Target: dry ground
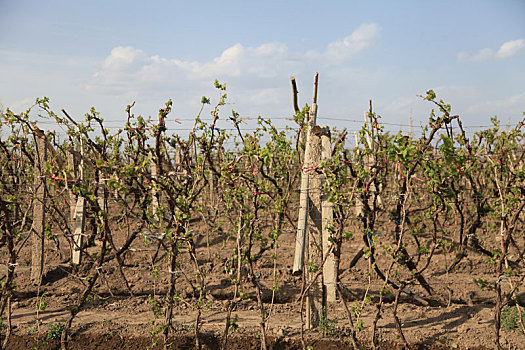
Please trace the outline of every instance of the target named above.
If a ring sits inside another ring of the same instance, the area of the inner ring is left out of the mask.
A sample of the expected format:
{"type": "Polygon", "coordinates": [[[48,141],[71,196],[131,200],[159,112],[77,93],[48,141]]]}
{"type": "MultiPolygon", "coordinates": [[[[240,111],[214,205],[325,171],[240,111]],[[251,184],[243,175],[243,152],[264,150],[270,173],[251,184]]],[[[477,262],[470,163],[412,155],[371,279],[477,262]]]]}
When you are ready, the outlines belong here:
{"type": "MultiPolygon", "coordinates": [[[[486,263],[486,258],[471,252],[460,264],[453,274],[443,274],[443,265],[453,257],[438,250],[431,267],[424,275],[434,288],[434,298],[441,302],[436,306],[424,306],[405,294],[402,298],[398,311],[406,338],[416,349],[494,349],[493,313],[494,295],[490,285],[482,290],[474,284],[473,278],[482,278],[494,284],[493,266],[486,263]]],[[[153,343],[155,337],[150,335],[153,324],[157,323],[148,297],[153,296],[160,303],[166,290],[168,275],[160,254],[159,277],[155,278],[152,272],[151,258],[156,248],[155,241],[148,245],[139,237],[125,258],[124,272],[130,282],[134,296],[128,294],[114,262],[105,265],[94,297],[78,315],[73,324],[72,348],[81,349],[145,349],[153,343]]],[[[22,251],[15,281],[18,285],[12,309],[13,336],[9,345],[9,349],[38,348],[57,348],[58,340],[46,339],[49,329],[65,320],[69,314],[67,308],[83,288],[82,280],[67,262],[68,255],[66,242],[61,242],[64,262],[58,259],[55,248],[51,241],[47,241],[46,275],[38,295],[45,293],[45,311],[36,312],[37,288],[29,284],[29,246],[22,251]]],[[[233,294],[233,287],[224,268],[234,243],[225,233],[210,232],[210,248],[207,244],[206,226],[201,223],[195,226],[199,233],[198,249],[210,294],[211,309],[203,311],[202,330],[204,348],[218,348],[225,321],[226,304],[233,294]]],[[[277,294],[268,325],[271,347],[276,348],[301,348],[300,331],[301,323],[297,298],[301,289],[301,277],[293,277],[290,272],[293,257],[294,235],[286,232],[279,239],[280,244],[277,262],[280,290],[277,294]]],[[[329,348],[338,349],[349,345],[349,324],[342,303],[338,301],[328,306],[328,318],[333,328],[324,333],[318,330],[306,332],[306,343],[314,348],[329,348]]],[[[351,271],[346,268],[361,245],[359,238],[344,243],[341,267],[342,281],[349,292],[349,304],[361,303],[366,290],[368,263],[363,258],[351,271]]],[[[250,298],[240,303],[234,313],[238,318],[239,329],[231,335],[230,347],[239,349],[258,348],[258,324],[259,316],[255,299],[250,298]]],[[[193,344],[192,332],[195,310],[182,303],[177,305],[175,320],[177,332],[172,340],[174,348],[191,348],[193,344]]],[[[392,316],[392,300],[388,298],[378,325],[382,348],[402,348],[392,316]]],[[[370,329],[375,313],[375,304],[381,284],[373,272],[370,293],[372,303],[364,307],[361,317],[365,328],[358,333],[358,339],[368,348],[371,338],[370,329]]],[[[270,307],[273,264],[267,251],[258,262],[261,281],[265,289],[264,300],[270,307]]],[[[525,337],[518,329],[502,330],[502,344],[508,349],[525,349],[525,337]]],[[[178,290],[183,297],[191,298],[192,289],[182,276],[178,290]]],[[[187,254],[181,254],[181,268],[187,276],[193,275],[187,254]]],[[[127,233],[123,230],[117,234],[117,245],[122,243],[127,233]]],[[[410,290],[425,297],[423,289],[418,286],[410,286],[410,290]]],[[[89,270],[89,264],[84,264],[79,270],[89,270]]]]}

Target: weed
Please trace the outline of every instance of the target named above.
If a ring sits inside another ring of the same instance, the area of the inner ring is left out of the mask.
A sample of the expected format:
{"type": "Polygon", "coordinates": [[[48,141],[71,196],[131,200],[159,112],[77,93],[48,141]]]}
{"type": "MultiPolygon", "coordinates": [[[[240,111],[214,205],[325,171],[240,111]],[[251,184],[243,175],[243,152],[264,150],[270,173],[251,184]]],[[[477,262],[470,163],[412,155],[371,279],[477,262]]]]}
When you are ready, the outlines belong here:
{"type": "Polygon", "coordinates": [[[153,311],[155,318],[160,318],[162,315],[163,310],[162,307],[160,307],[153,297],[149,296],[148,301],[150,303],[152,311],[153,311]]]}
{"type": "Polygon", "coordinates": [[[236,314],[230,324],[230,327],[232,331],[232,333],[236,331],[239,327],[238,322],[238,315],[236,314]]]}
{"type": "Polygon", "coordinates": [[[148,345],[148,350],[153,348],[157,346],[158,345],[160,341],[159,334],[163,332],[168,326],[167,324],[162,324],[160,325],[151,327],[150,330],[150,335],[152,339],[152,345],[150,348],[148,345]]]}
{"type": "Polygon", "coordinates": [[[328,318],[326,310],[327,309],[323,307],[322,313],[319,322],[319,329],[325,334],[332,334],[335,330],[338,321],[335,318],[333,319],[328,318]]]}
{"type": "Polygon", "coordinates": [[[488,281],[481,278],[478,279],[474,278],[473,281],[481,290],[485,290],[483,289],[488,285],[488,281]]]}
{"type": "Polygon", "coordinates": [[[63,331],[64,329],[64,325],[60,324],[55,324],[53,323],[48,326],[49,329],[46,338],[46,340],[56,339],[60,339],[63,331]]]}
{"type": "MultiPolygon", "coordinates": [[[[518,328],[520,324],[520,317],[518,309],[516,309],[520,306],[513,307],[507,306],[505,306],[502,311],[501,318],[501,325],[503,329],[509,330],[518,328]]],[[[525,318],[522,317],[522,322],[525,322],[525,318]]]]}
{"type": "Polygon", "coordinates": [[[37,307],[39,311],[45,311],[47,307],[48,303],[47,304],[46,298],[48,294],[49,293],[45,292],[38,298],[37,305],[37,307]]]}

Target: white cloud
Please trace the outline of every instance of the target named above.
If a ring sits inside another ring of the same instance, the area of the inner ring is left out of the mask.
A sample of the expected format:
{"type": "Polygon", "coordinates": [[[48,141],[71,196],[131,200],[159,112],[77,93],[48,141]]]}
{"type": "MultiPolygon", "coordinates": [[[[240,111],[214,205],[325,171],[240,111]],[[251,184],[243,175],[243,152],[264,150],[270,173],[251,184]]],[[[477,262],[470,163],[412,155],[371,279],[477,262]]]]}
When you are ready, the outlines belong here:
{"type": "Polygon", "coordinates": [[[524,39],[520,39],[518,40],[508,41],[502,45],[496,54],[496,58],[502,59],[510,57],[518,53],[519,51],[525,47],[525,41],[524,39]]]}
{"type": "Polygon", "coordinates": [[[157,56],[149,56],[141,50],[131,47],[115,47],[111,52],[97,72],[94,73],[85,88],[89,91],[98,92],[103,94],[124,95],[135,95],[141,93],[152,93],[159,90],[173,85],[173,81],[182,78],[182,74],[175,76],[178,71],[172,67],[176,66],[174,62],[157,56]]]}
{"type": "Polygon", "coordinates": [[[451,98],[464,99],[469,99],[475,97],[476,93],[475,89],[471,86],[454,86],[450,85],[448,86],[438,86],[433,89],[437,94],[438,98],[441,98],[447,101],[451,98]]]}
{"type": "MultiPolygon", "coordinates": [[[[290,52],[284,44],[276,43],[269,43],[256,47],[245,47],[241,44],[237,44],[223,51],[221,55],[208,62],[186,61],[155,56],[147,56],[142,50],[131,47],[117,47],[113,49],[98,71],[94,73],[86,87],[88,91],[121,95],[132,90],[138,93],[144,93],[161,90],[186,89],[200,82],[209,83],[217,78],[231,82],[233,78],[241,78],[249,83],[250,79],[262,80],[285,76],[301,65],[296,54],[290,52]]],[[[259,80],[257,86],[261,85],[259,80]]]]}
{"type": "MultiPolygon", "coordinates": [[[[398,121],[405,126],[408,124],[409,116],[412,115],[414,122],[414,128],[420,125],[421,123],[426,124],[429,116],[432,109],[437,109],[436,106],[417,95],[425,95],[425,89],[416,92],[412,95],[401,95],[393,98],[385,103],[378,106],[379,112],[391,120],[398,121]]],[[[468,86],[443,85],[432,88],[436,93],[438,100],[443,99],[444,103],[451,104],[453,114],[460,114],[463,119],[464,113],[469,105],[476,100],[478,94],[475,88],[468,86]]]]}
{"type": "Polygon", "coordinates": [[[487,118],[496,115],[500,118],[511,118],[514,120],[521,119],[525,110],[525,92],[512,95],[505,98],[490,100],[484,102],[471,105],[467,110],[467,113],[481,117],[487,118]]]}
{"type": "MultiPolygon", "coordinates": [[[[481,91],[471,86],[443,86],[434,88],[436,92],[438,99],[442,99],[447,103],[451,104],[453,115],[459,114],[464,126],[472,128],[479,129],[479,125],[490,125],[490,118],[496,115],[502,122],[502,124],[515,123],[523,118],[523,112],[525,112],[525,91],[520,93],[515,94],[497,99],[491,99],[484,95],[485,91],[481,91]]],[[[408,124],[408,116],[412,113],[414,121],[414,131],[420,123],[426,124],[431,109],[436,107],[431,103],[416,96],[409,96],[405,95],[393,99],[384,105],[377,106],[381,113],[388,117],[388,121],[400,122],[402,124],[408,124]]]]}
{"type": "Polygon", "coordinates": [[[289,51],[285,44],[275,42],[261,45],[257,47],[245,47],[241,44],[237,44],[227,49],[218,57],[209,62],[202,63],[194,61],[189,62],[177,60],[171,60],[176,66],[187,73],[189,77],[193,79],[206,78],[213,78],[219,76],[233,77],[246,76],[250,76],[258,78],[268,78],[277,76],[288,67],[288,68],[298,61],[299,57],[289,51]]]}
{"type": "Polygon", "coordinates": [[[103,69],[121,71],[140,67],[140,65],[146,64],[148,60],[147,55],[141,50],[135,49],[131,47],[115,47],[111,52],[104,62],[103,69]]]}
{"type": "MultiPolygon", "coordinates": [[[[236,44],[226,49],[219,55],[207,61],[183,60],[174,57],[170,58],[157,56],[151,56],[138,48],[121,46],[113,48],[110,53],[89,80],[85,87],[90,92],[110,96],[126,97],[127,100],[156,99],[160,95],[174,98],[174,104],[181,100],[184,105],[189,105],[191,101],[200,101],[200,96],[212,93],[211,83],[216,79],[222,82],[227,82],[229,95],[234,96],[235,109],[245,113],[260,114],[275,112],[286,114],[291,110],[290,94],[288,76],[295,75],[299,82],[302,76],[310,76],[317,70],[329,67],[335,63],[346,63],[357,55],[362,53],[372,45],[380,32],[380,27],[376,24],[364,24],[355,29],[350,35],[327,44],[326,48],[320,51],[298,52],[289,49],[284,43],[272,42],[253,47],[236,44]]],[[[326,69],[326,76],[328,78],[330,69],[326,69]]],[[[340,80],[343,74],[337,74],[340,80]]],[[[310,94],[300,96],[309,97],[310,94]]]]}
{"type": "Polygon", "coordinates": [[[254,94],[250,97],[250,103],[260,106],[260,105],[264,105],[271,104],[273,100],[274,101],[278,99],[283,92],[282,89],[278,88],[272,88],[268,89],[264,89],[254,94]]]}
{"type": "Polygon", "coordinates": [[[496,60],[500,60],[508,58],[513,56],[520,52],[525,46],[525,39],[519,39],[517,40],[513,40],[503,43],[497,51],[495,51],[489,48],[484,48],[478,51],[475,55],[471,55],[465,52],[461,52],[457,55],[459,60],[465,62],[478,62],[496,60]]]}
{"type": "Polygon", "coordinates": [[[272,86],[265,86],[264,81],[276,79],[303,71],[306,67],[346,62],[367,49],[373,44],[381,29],[379,25],[373,23],[360,25],[349,36],[334,41],[328,44],[324,52],[312,51],[307,53],[293,52],[284,43],[274,42],[266,43],[256,47],[248,47],[238,44],[226,49],[217,57],[205,62],[180,60],[176,58],[165,58],[157,56],[149,56],[141,50],[133,47],[115,47],[110,53],[96,73],[92,75],[91,81],[87,85],[87,90],[104,93],[120,94],[131,91],[142,91],[156,87],[173,88],[177,85],[185,84],[189,81],[204,81],[208,82],[216,78],[232,80],[241,79],[249,84],[249,80],[256,80],[259,87],[268,88],[272,86]]]}
{"type": "Polygon", "coordinates": [[[25,98],[14,102],[12,105],[8,106],[4,106],[4,108],[8,108],[15,113],[19,113],[24,112],[29,108],[34,105],[36,99],[32,98],[25,98]]]}
{"type": "Polygon", "coordinates": [[[417,96],[406,96],[400,97],[392,101],[381,108],[387,115],[401,115],[408,116],[420,100],[417,96]]]}
{"type": "Polygon", "coordinates": [[[375,23],[371,23],[367,24],[362,24],[348,36],[342,39],[335,40],[328,45],[324,53],[319,53],[313,50],[307,54],[311,58],[319,60],[325,63],[332,64],[341,63],[353,58],[372,46],[375,42],[381,31],[381,27],[375,23]]]}

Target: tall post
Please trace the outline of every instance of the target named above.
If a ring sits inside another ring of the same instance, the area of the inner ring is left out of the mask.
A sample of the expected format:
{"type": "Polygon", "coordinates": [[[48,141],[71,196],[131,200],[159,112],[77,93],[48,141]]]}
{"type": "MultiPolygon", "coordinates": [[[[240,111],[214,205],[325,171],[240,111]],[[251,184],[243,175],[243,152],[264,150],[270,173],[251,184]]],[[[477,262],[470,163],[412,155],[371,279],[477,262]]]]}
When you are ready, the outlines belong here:
{"type": "Polygon", "coordinates": [[[294,111],[296,114],[300,112],[299,106],[298,103],[298,92],[295,77],[293,76],[291,76],[290,81],[291,79],[292,89],[293,103],[294,111]]]}
{"type": "MultiPolygon", "coordinates": [[[[162,216],[159,216],[157,212],[159,208],[159,198],[157,189],[157,185],[155,181],[152,181],[151,194],[151,195],[150,212],[153,214],[154,220],[160,223],[161,217],[162,216]]],[[[150,168],[152,180],[157,180],[158,178],[157,164],[153,161],[151,164],[150,168]]]]}
{"type": "MultiPolygon", "coordinates": [[[[329,199],[329,193],[324,190],[321,196],[322,220],[322,231],[323,253],[323,258],[325,262],[323,266],[323,281],[326,293],[326,302],[332,302],[336,301],[337,289],[336,283],[338,271],[338,263],[336,257],[336,245],[333,243],[339,239],[333,235],[333,204],[329,199]],[[334,246],[330,252],[330,249],[333,244],[334,246]]],[[[330,128],[326,126],[322,128],[321,139],[321,161],[327,161],[331,156],[331,137],[330,128]]]]}
{"type": "MultiPolygon", "coordinates": [[[[109,213],[108,201],[108,197],[109,193],[106,185],[107,181],[106,174],[104,174],[99,168],[96,174],[98,174],[97,189],[97,201],[98,205],[102,211],[108,215],[109,213]]],[[[83,227],[82,232],[85,231],[83,227]]],[[[85,214],[84,216],[84,222],[85,220],[85,214]]]]}
{"type": "MultiPolygon", "coordinates": [[[[306,263],[307,267],[307,283],[310,284],[319,269],[322,269],[323,253],[322,224],[322,216],[321,197],[322,187],[321,174],[317,172],[317,167],[321,161],[321,128],[318,126],[313,126],[310,132],[310,147],[309,158],[304,161],[311,166],[305,170],[309,175],[309,179],[307,192],[309,200],[308,204],[307,239],[307,258],[306,263]]],[[[323,290],[323,277],[322,273],[312,285],[307,295],[306,303],[307,303],[306,326],[309,330],[318,326],[321,314],[325,305],[325,300],[323,290]]]]}
{"type": "MultiPolygon", "coordinates": [[[[85,224],[85,198],[81,196],[78,196],[75,208],[74,217],[73,247],[72,256],[72,263],[78,265],[81,263],[81,251],[83,243],[84,230],[85,224]]],[[[81,137],[80,142],[80,150],[81,158],[79,164],[79,179],[80,183],[84,183],[84,153],[83,140],[81,137]]]]}
{"type": "Polygon", "coordinates": [[[299,203],[300,207],[299,211],[298,222],[296,237],[295,254],[294,258],[293,271],[293,275],[300,275],[303,269],[305,252],[306,226],[308,215],[308,199],[309,177],[308,168],[311,150],[311,142],[310,137],[312,125],[310,122],[311,118],[307,114],[308,123],[307,128],[305,149],[304,156],[304,161],[301,173],[300,202],[299,203]]]}
{"type": "MultiPolygon", "coordinates": [[[[312,128],[316,125],[317,109],[317,96],[318,74],[316,71],[314,79],[314,91],[313,102],[306,117],[306,139],[303,165],[301,173],[300,204],[297,230],[294,260],[292,273],[295,275],[300,275],[303,269],[307,234],[306,233],[309,201],[308,197],[309,179],[309,175],[308,168],[315,165],[310,162],[312,141],[310,140],[312,128]]],[[[294,87],[294,95],[296,91],[295,79],[293,79],[292,84],[294,87]]]]}
{"type": "MultiPolygon", "coordinates": [[[[78,175],[77,170],[77,165],[79,160],[75,157],[75,153],[71,150],[70,150],[67,155],[67,164],[72,170],[73,168],[73,173],[72,180],[76,180],[78,175]]],[[[69,186],[69,184],[66,180],[66,185],[68,186],[69,190],[70,217],[70,222],[74,222],[76,204],[77,202],[77,197],[76,195],[69,186]]],[[[70,225],[73,226],[73,224],[70,225]]]]}
{"type": "Polygon", "coordinates": [[[32,284],[36,285],[40,284],[43,276],[44,264],[45,209],[45,204],[47,195],[46,190],[44,172],[44,166],[47,159],[47,151],[44,132],[35,127],[35,131],[34,136],[36,153],[34,159],[34,181],[36,192],[36,198],[33,205],[32,244],[31,272],[30,277],[32,284]]]}
{"type": "MultiPolygon", "coordinates": [[[[321,203],[322,181],[318,167],[321,162],[321,137],[322,129],[316,125],[317,108],[318,74],[316,71],[314,79],[314,85],[313,102],[306,117],[306,140],[303,164],[301,174],[300,204],[293,269],[293,274],[298,275],[308,266],[305,276],[307,285],[311,285],[306,295],[306,326],[309,330],[318,326],[322,312],[326,310],[326,299],[323,287],[323,278],[321,273],[314,283],[314,279],[323,266],[322,207],[321,203]]],[[[292,78],[292,84],[295,96],[296,87],[292,78]]]]}
{"type": "MultiPolygon", "coordinates": [[[[355,215],[358,219],[359,218],[363,216],[363,204],[361,196],[360,195],[356,197],[355,211],[355,215]]],[[[355,139],[355,146],[357,149],[358,155],[360,152],[360,145],[359,138],[357,132],[354,133],[355,139]]]]}
{"type": "MultiPolygon", "coordinates": [[[[379,140],[378,130],[374,130],[374,126],[375,120],[373,120],[372,100],[369,100],[369,111],[364,111],[365,117],[365,123],[369,132],[367,135],[367,140],[369,148],[372,152],[365,159],[365,167],[369,170],[375,163],[375,158],[376,144],[379,140]]],[[[382,205],[382,198],[380,194],[381,184],[379,184],[379,190],[373,181],[370,186],[370,193],[376,197],[376,202],[378,205],[382,205]]]]}
{"type": "Polygon", "coordinates": [[[158,122],[155,132],[155,147],[151,165],[150,167],[152,183],[151,190],[151,196],[152,200],[149,207],[150,211],[153,215],[154,221],[160,224],[163,218],[163,215],[159,215],[158,211],[161,204],[158,192],[158,185],[157,181],[163,174],[163,170],[164,158],[162,153],[163,143],[162,133],[166,130],[165,117],[170,111],[166,109],[159,109],[158,122]]]}
{"type": "Polygon", "coordinates": [[[108,193],[106,184],[107,180],[104,175],[99,169],[98,174],[98,182],[97,197],[97,201],[100,208],[102,210],[107,213],[108,213],[108,193]]]}
{"type": "Polygon", "coordinates": [[[209,188],[209,197],[210,207],[212,208],[216,208],[216,201],[217,203],[216,195],[217,197],[216,192],[217,190],[215,184],[215,180],[213,172],[210,170],[208,174],[209,188]]]}

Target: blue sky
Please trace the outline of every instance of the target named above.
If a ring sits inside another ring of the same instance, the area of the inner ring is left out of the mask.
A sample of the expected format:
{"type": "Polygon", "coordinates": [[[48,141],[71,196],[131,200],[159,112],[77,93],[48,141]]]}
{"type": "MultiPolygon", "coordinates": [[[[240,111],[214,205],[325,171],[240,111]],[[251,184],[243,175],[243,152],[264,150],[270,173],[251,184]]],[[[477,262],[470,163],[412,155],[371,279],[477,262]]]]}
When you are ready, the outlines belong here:
{"type": "Polygon", "coordinates": [[[301,104],[311,103],[313,74],[319,71],[319,123],[356,129],[352,120],[362,120],[369,99],[373,100],[375,110],[388,123],[406,125],[412,113],[415,129],[427,120],[432,106],[415,96],[431,89],[453,106],[453,112],[462,116],[465,124],[473,127],[490,124],[490,117],[497,115],[504,123],[520,121],[525,110],[525,0],[475,1],[215,1],[56,1],[0,0],[0,103],[16,112],[26,109],[38,97],[49,96],[54,109],[65,108],[79,120],[93,105],[113,126],[123,125],[126,105],[136,100],[136,114],[156,116],[158,110],[169,97],[175,105],[169,120],[182,119],[183,125],[198,113],[201,96],[218,97],[212,86],[215,78],[227,84],[230,105],[223,108],[222,115],[226,118],[233,108],[244,117],[254,118],[258,115],[274,119],[281,127],[290,122],[285,119],[293,113],[289,77],[294,75],[298,82],[301,104]]]}

